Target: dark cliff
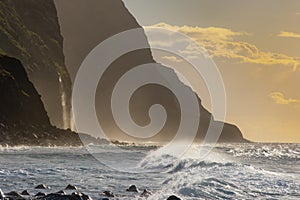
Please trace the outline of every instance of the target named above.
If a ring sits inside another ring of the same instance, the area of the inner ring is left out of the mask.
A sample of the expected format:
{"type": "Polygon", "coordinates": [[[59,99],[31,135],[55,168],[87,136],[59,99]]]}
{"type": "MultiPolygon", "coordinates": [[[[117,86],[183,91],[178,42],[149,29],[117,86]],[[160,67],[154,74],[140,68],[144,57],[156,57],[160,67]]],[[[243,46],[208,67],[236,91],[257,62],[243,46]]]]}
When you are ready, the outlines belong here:
{"type": "MultiPolygon", "coordinates": [[[[49,119],[42,102],[40,96],[28,78],[24,68],[19,60],[9,57],[1,55],[0,58],[0,133],[0,145],[8,145],[12,146],[19,145],[39,145],[43,146],[56,145],[64,145],[62,141],[56,139],[65,137],[69,138],[70,136],[62,131],[51,126],[49,119]]],[[[74,142],[76,139],[72,141],[69,139],[70,142],[66,142],[65,144],[80,144],[78,139],[74,142]]]]}
{"type": "Polygon", "coordinates": [[[0,104],[0,121],[3,123],[8,125],[13,124],[28,124],[38,126],[42,126],[45,128],[49,128],[51,125],[43,104],[38,93],[35,89],[33,85],[29,80],[25,71],[20,61],[16,59],[5,56],[0,56],[0,97],[1,95],[0,104]]]}
{"type": "MultiPolygon", "coordinates": [[[[126,30],[141,27],[129,12],[121,0],[88,0],[84,1],[80,0],[55,0],[62,32],[64,39],[64,52],[66,59],[66,64],[73,80],[82,62],[91,50],[100,43],[111,36],[126,30]]],[[[129,137],[119,129],[114,120],[111,109],[111,97],[114,86],[121,76],[136,66],[147,63],[155,63],[152,57],[151,50],[147,49],[134,51],[121,56],[113,62],[105,72],[99,83],[96,95],[96,108],[99,121],[105,132],[110,133],[109,137],[125,140],[138,139],[129,137]]],[[[169,92],[166,88],[155,85],[149,85],[140,90],[135,93],[130,105],[130,110],[134,121],[141,125],[145,125],[149,123],[148,110],[151,105],[156,104],[162,104],[166,109],[168,116],[166,125],[159,134],[149,139],[153,141],[170,140],[177,131],[180,120],[180,112],[179,105],[174,95],[169,92]]],[[[244,142],[243,136],[238,127],[225,123],[219,142],[244,142]]],[[[201,116],[198,133],[196,140],[201,141],[205,135],[210,121],[214,120],[212,115],[201,105],[201,100],[198,99],[201,116]]],[[[178,78],[174,71],[169,69],[170,76],[173,76],[176,80],[178,78]]],[[[148,40],[142,32],[137,39],[144,40],[148,40]]],[[[180,83],[183,89],[192,92],[190,88],[180,83]]],[[[221,123],[213,121],[214,124],[221,123]]]]}
{"type": "Polygon", "coordinates": [[[62,130],[55,127],[50,124],[49,118],[39,95],[33,84],[29,80],[27,74],[21,62],[17,59],[2,55],[0,55],[0,133],[0,145],[3,146],[9,145],[10,146],[29,145],[42,146],[75,146],[82,145],[80,137],[84,137],[94,143],[103,143],[102,140],[96,139],[84,134],[78,134],[69,130],[62,130]]]}
{"type": "Polygon", "coordinates": [[[64,63],[64,58],[62,46],[63,39],[60,33],[60,29],[57,17],[57,12],[53,0],[45,0],[41,1],[33,0],[0,0],[0,53],[19,59],[23,64],[28,74],[29,78],[33,83],[41,95],[42,100],[49,115],[51,122],[58,127],[66,128],[70,125],[66,123],[66,119],[70,117],[70,109],[71,81],[67,70],[64,63]],[[63,90],[66,103],[64,107],[62,105],[62,92],[63,90]]]}
{"type": "MultiPolygon", "coordinates": [[[[85,1],[77,0],[55,0],[55,6],[53,0],[38,1],[34,0],[2,0],[0,4],[0,53],[17,58],[1,57],[1,113],[0,117],[1,123],[2,144],[27,144],[50,145],[80,144],[77,134],[70,131],[63,131],[51,126],[46,111],[48,112],[51,122],[60,127],[66,127],[65,120],[70,120],[71,79],[64,64],[65,56],[67,66],[73,80],[81,63],[86,56],[95,46],[109,37],[120,32],[134,28],[141,28],[134,17],[130,14],[121,0],[89,0],[85,1]],[[36,91],[30,81],[32,81],[37,90],[36,91]],[[61,37],[60,28],[64,37],[61,37]],[[25,68],[29,77],[26,77],[25,68]],[[24,69],[20,62],[24,63],[24,69]]],[[[96,110],[101,124],[106,132],[111,133],[110,138],[125,140],[135,139],[126,136],[115,124],[110,107],[112,91],[119,78],[128,71],[138,65],[146,63],[155,63],[149,49],[145,49],[126,54],[120,57],[111,64],[100,81],[96,96],[96,110]]],[[[167,111],[168,117],[166,125],[159,134],[149,139],[153,141],[168,140],[174,136],[180,122],[180,110],[176,97],[165,88],[155,85],[148,85],[135,93],[130,105],[132,116],[135,122],[141,125],[149,124],[148,109],[152,104],[163,104],[167,111]]],[[[196,140],[201,141],[204,137],[211,120],[216,124],[221,122],[215,122],[212,115],[200,104],[202,100],[198,99],[201,116],[199,123],[199,128],[196,140]]],[[[224,142],[245,142],[238,127],[226,123],[219,141],[224,142]]],[[[178,80],[183,89],[191,92],[193,91],[178,80]]],[[[138,38],[147,42],[146,36],[141,32],[138,38]]],[[[168,68],[170,75],[178,79],[174,71],[168,68]]]]}

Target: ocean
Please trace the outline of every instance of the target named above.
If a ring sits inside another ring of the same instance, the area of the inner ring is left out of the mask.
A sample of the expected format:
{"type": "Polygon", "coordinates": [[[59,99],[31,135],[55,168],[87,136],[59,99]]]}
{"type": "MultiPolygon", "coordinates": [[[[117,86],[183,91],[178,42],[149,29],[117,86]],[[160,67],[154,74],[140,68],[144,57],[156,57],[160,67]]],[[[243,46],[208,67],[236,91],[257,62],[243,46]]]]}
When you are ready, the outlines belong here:
{"type": "Polygon", "coordinates": [[[199,145],[195,145],[181,157],[174,157],[170,155],[157,155],[153,153],[158,147],[152,145],[138,146],[130,145],[121,149],[110,145],[103,145],[99,146],[91,145],[87,147],[58,147],[54,148],[38,147],[19,147],[15,148],[5,147],[0,147],[0,187],[4,192],[28,190],[32,194],[38,193],[34,187],[40,184],[46,184],[52,188],[45,193],[56,192],[63,189],[69,184],[77,185],[79,191],[89,195],[94,199],[104,198],[102,192],[108,190],[113,192],[116,197],[110,199],[144,199],[139,196],[144,188],[149,190],[153,193],[148,199],[158,200],[164,199],[173,194],[186,200],[201,199],[300,199],[300,144],[262,144],[251,143],[249,144],[219,144],[204,158],[200,158],[199,145]],[[137,193],[126,192],[127,188],[133,184],[137,186],[141,192],[137,193]]]}

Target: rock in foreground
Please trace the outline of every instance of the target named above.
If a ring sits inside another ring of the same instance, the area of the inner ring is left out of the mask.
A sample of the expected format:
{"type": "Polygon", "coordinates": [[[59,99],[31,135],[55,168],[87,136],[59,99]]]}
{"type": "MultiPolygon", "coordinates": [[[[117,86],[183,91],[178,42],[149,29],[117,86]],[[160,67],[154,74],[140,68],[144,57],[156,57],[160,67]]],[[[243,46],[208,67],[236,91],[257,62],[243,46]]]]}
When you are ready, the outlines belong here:
{"type": "Polygon", "coordinates": [[[169,196],[167,200],[181,200],[181,199],[174,195],[171,195],[170,198],[169,196]]]}
{"type": "Polygon", "coordinates": [[[0,194],[0,199],[2,200],[6,199],[7,200],[29,200],[27,199],[34,200],[91,200],[93,199],[89,196],[83,193],[79,192],[75,192],[69,195],[56,193],[52,193],[47,195],[44,193],[39,192],[34,196],[23,195],[13,191],[14,192],[12,192],[5,194],[0,194]]]}

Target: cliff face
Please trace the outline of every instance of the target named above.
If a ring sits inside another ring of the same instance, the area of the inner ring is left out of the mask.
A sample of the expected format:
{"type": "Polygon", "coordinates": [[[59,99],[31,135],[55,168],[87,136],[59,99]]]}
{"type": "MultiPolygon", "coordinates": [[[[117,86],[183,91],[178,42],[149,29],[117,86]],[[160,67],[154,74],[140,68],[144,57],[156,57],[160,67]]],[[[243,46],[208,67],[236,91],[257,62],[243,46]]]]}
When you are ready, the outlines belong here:
{"type": "Polygon", "coordinates": [[[84,134],[78,134],[69,130],[65,130],[59,129],[51,125],[47,113],[41,100],[41,98],[34,86],[30,81],[22,64],[18,59],[6,56],[0,54],[0,132],[0,145],[4,146],[8,145],[13,146],[25,145],[30,146],[32,145],[37,146],[77,146],[82,145],[80,137],[96,144],[101,144],[108,141],[92,138],[91,136],[84,134]]]}
{"type": "MultiPolygon", "coordinates": [[[[2,95],[0,109],[1,134],[6,135],[8,141],[14,140],[14,135],[18,133],[28,140],[25,144],[32,144],[28,138],[33,138],[34,143],[57,144],[54,139],[65,137],[75,144],[80,144],[78,137],[73,140],[66,136],[61,136],[57,133],[66,133],[51,126],[46,111],[47,110],[52,124],[67,128],[69,124],[65,122],[70,120],[71,79],[64,64],[64,53],[67,65],[73,80],[83,60],[94,47],[109,37],[123,31],[135,28],[140,28],[134,17],[130,14],[121,0],[55,0],[55,6],[53,0],[38,1],[34,0],[2,0],[0,4],[0,53],[17,58],[1,57],[1,68],[0,87],[2,95]],[[37,87],[36,91],[29,79],[37,87]],[[57,13],[59,17],[60,24],[59,26],[57,13]],[[43,132],[38,135],[34,132],[43,132]],[[61,36],[60,28],[64,37],[61,36]],[[24,67],[28,74],[27,78],[24,67]],[[64,42],[64,49],[61,48],[64,42]]],[[[149,49],[145,49],[128,53],[120,57],[111,64],[100,81],[96,96],[96,110],[102,126],[105,131],[111,134],[110,138],[125,140],[137,139],[126,136],[115,123],[110,106],[112,93],[114,86],[121,76],[136,66],[147,63],[155,63],[149,49]]],[[[180,120],[180,108],[175,96],[166,88],[156,85],[147,85],[136,92],[129,105],[133,119],[140,125],[145,125],[149,123],[148,111],[150,106],[154,104],[162,104],[166,109],[168,116],[167,122],[163,130],[157,135],[149,139],[153,141],[170,140],[177,131],[180,120]]],[[[213,117],[201,104],[201,100],[198,98],[201,115],[196,141],[203,140],[210,121],[215,124],[220,123],[214,121],[213,117]]],[[[241,131],[235,126],[226,123],[219,141],[226,142],[244,142],[241,131]]],[[[182,89],[192,93],[190,88],[181,83],[173,70],[168,69],[169,74],[178,81],[182,89]]],[[[137,39],[147,42],[146,36],[141,32],[137,39]]]]}
{"type": "MultiPolygon", "coordinates": [[[[84,1],[80,0],[55,0],[62,32],[64,39],[64,52],[66,59],[66,64],[73,80],[82,62],[91,50],[97,45],[109,37],[126,30],[134,28],[141,28],[135,19],[129,12],[121,0],[88,0],[84,1]]],[[[134,139],[125,135],[119,128],[114,121],[110,105],[112,93],[114,86],[121,76],[136,66],[147,63],[155,63],[149,49],[135,51],[124,55],[113,62],[105,72],[99,83],[96,95],[96,110],[102,127],[107,133],[111,133],[110,137],[125,140],[131,140],[134,139]]],[[[155,85],[149,85],[135,93],[130,105],[131,114],[136,123],[141,125],[145,125],[149,123],[148,110],[150,105],[157,104],[163,104],[168,114],[167,124],[160,133],[149,140],[155,141],[168,140],[173,137],[177,130],[180,122],[180,108],[175,96],[165,88],[155,85]]],[[[220,138],[219,142],[244,142],[241,132],[235,125],[225,124],[224,129],[220,138]]],[[[210,121],[214,120],[212,115],[201,105],[201,100],[198,99],[201,116],[198,133],[196,140],[199,141],[203,139],[207,130],[210,121]]],[[[191,89],[181,83],[180,87],[192,93],[191,89]]],[[[144,40],[148,40],[142,32],[137,39],[144,40]]],[[[178,79],[174,71],[169,69],[170,76],[178,79]]],[[[213,121],[216,125],[218,122],[213,121]]]]}
{"type": "Polygon", "coordinates": [[[29,80],[25,71],[19,60],[5,56],[0,56],[0,97],[1,95],[0,104],[0,121],[8,125],[13,124],[29,124],[37,126],[43,126],[44,128],[48,128],[51,126],[46,112],[43,104],[40,98],[40,96],[35,89],[33,85],[29,80]]]}
{"type": "Polygon", "coordinates": [[[62,47],[63,39],[60,33],[60,28],[58,22],[57,15],[53,0],[45,0],[41,1],[31,0],[0,0],[0,52],[18,59],[22,62],[28,74],[29,78],[33,83],[41,95],[43,102],[53,124],[62,127],[66,126],[65,122],[70,112],[71,81],[67,70],[64,63],[64,57],[62,47]],[[63,90],[66,103],[64,107],[62,105],[62,90],[63,90]]]}
{"type": "Polygon", "coordinates": [[[29,80],[25,70],[20,61],[14,58],[0,55],[0,135],[0,145],[8,145],[12,146],[19,145],[37,145],[41,146],[64,145],[81,145],[78,135],[70,131],[64,131],[56,128],[51,125],[46,111],[42,102],[40,96],[33,85],[29,80]]]}
{"type": "MultiPolygon", "coordinates": [[[[66,61],[66,65],[69,71],[72,81],[75,78],[77,71],[83,60],[94,47],[111,36],[119,33],[123,31],[135,28],[140,28],[139,24],[126,8],[122,0],[87,0],[83,1],[79,0],[54,0],[57,10],[61,28],[61,31],[64,38],[64,53],[66,61]]],[[[135,57],[135,60],[152,60],[152,56],[149,52],[138,54],[142,57],[135,57]]],[[[127,63],[130,60],[126,60],[127,63]]]]}

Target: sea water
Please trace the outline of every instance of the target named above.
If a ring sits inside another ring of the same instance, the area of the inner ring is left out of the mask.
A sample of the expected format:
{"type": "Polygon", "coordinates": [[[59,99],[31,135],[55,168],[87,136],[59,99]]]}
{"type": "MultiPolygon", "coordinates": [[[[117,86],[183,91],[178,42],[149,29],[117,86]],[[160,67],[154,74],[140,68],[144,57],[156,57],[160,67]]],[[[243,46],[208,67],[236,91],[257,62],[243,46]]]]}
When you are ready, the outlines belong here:
{"type": "Polygon", "coordinates": [[[4,192],[28,190],[32,194],[38,193],[34,188],[38,184],[46,184],[52,188],[45,193],[56,192],[63,189],[69,184],[77,185],[79,191],[86,193],[94,199],[101,199],[103,191],[107,190],[111,191],[116,195],[115,199],[141,199],[140,193],[130,193],[125,190],[134,183],[140,190],[147,189],[153,193],[148,199],[158,200],[164,199],[173,194],[187,200],[192,199],[300,199],[300,144],[251,144],[219,144],[203,159],[199,154],[200,145],[195,145],[181,157],[175,157],[171,155],[158,155],[152,154],[160,147],[148,146],[127,146],[122,149],[109,145],[82,147],[58,147],[54,148],[36,147],[20,147],[16,148],[4,147],[0,148],[0,187],[4,192]]]}

